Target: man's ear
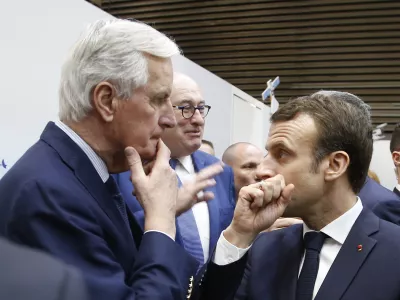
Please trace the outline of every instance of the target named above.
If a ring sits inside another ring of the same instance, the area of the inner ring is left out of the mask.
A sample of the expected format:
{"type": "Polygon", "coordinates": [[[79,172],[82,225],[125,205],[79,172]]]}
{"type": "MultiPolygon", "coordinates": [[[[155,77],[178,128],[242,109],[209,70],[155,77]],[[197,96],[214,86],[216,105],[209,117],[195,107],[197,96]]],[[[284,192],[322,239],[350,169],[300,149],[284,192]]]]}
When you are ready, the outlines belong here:
{"type": "Polygon", "coordinates": [[[98,113],[105,122],[112,122],[113,120],[116,107],[115,103],[116,101],[116,93],[115,89],[111,83],[105,82],[101,82],[94,88],[93,93],[93,107],[98,113]]]}
{"type": "Polygon", "coordinates": [[[400,166],[400,152],[398,151],[393,151],[392,154],[392,158],[393,162],[396,167],[396,168],[400,166]]]}
{"type": "Polygon", "coordinates": [[[325,180],[330,181],[336,180],[338,178],[347,171],[347,169],[350,163],[350,159],[347,153],[343,151],[335,151],[337,152],[332,152],[327,158],[327,167],[324,172],[325,172],[325,180]]]}

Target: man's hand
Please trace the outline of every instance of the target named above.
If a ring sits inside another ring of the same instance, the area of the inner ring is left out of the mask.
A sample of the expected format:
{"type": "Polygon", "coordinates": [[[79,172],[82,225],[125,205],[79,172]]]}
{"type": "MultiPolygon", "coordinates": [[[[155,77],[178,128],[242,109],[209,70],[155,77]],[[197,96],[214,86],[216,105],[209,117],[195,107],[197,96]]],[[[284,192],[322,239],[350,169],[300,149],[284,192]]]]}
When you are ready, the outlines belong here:
{"type": "Polygon", "coordinates": [[[264,231],[268,232],[285,228],[295,224],[301,224],[304,222],[300,219],[296,218],[278,218],[271,227],[264,231]]]}
{"type": "Polygon", "coordinates": [[[156,158],[150,171],[146,173],[138,153],[133,147],[126,147],[125,153],[131,172],[131,179],[132,183],[135,188],[135,194],[137,198],[144,210],[145,216],[145,231],[154,230],[163,232],[174,238],[176,233],[175,221],[177,194],[178,196],[178,184],[176,174],[169,164],[170,151],[164,143],[160,140],[157,146],[157,151],[156,158]]]}
{"type": "Polygon", "coordinates": [[[260,232],[269,228],[283,213],[290,201],[294,187],[293,183],[286,186],[282,175],[278,175],[264,181],[244,187],[240,190],[235,210],[233,219],[231,223],[224,233],[225,238],[232,244],[239,248],[245,248],[249,246],[260,232]]]}
{"type": "Polygon", "coordinates": [[[182,185],[178,193],[177,208],[176,214],[177,216],[181,214],[189,209],[195,204],[202,201],[206,201],[210,200],[214,198],[214,194],[211,192],[206,192],[200,197],[197,196],[199,192],[203,191],[203,190],[216,184],[215,180],[212,178],[214,177],[223,171],[223,166],[219,163],[212,165],[207,167],[203,169],[192,178],[189,180],[182,182],[182,185]]]}

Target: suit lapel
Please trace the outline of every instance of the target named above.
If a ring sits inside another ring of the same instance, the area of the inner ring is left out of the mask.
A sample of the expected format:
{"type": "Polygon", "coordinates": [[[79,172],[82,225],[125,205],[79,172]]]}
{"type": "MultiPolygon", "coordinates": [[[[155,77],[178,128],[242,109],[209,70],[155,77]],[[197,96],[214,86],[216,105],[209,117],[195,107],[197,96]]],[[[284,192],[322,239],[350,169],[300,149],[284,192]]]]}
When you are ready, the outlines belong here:
{"type": "Polygon", "coordinates": [[[379,219],[365,208],[356,221],[338,254],[327,275],[315,299],[316,300],[335,300],[340,299],[352,281],[377,242],[377,241],[369,236],[379,230],[379,219]],[[359,246],[361,244],[362,250],[358,252],[359,246]]]}
{"type": "MultiPolygon", "coordinates": [[[[220,223],[219,218],[220,217],[219,212],[219,208],[218,201],[214,198],[213,200],[207,201],[208,210],[209,214],[210,232],[209,249],[210,253],[213,249],[212,249],[216,244],[219,237],[218,233],[220,229],[219,226],[220,223]]],[[[194,166],[195,172],[197,173],[206,167],[205,162],[198,154],[197,150],[191,155],[194,166]]],[[[212,186],[214,187],[207,188],[205,191],[212,192],[216,198],[217,194],[216,186],[212,186]]]]}
{"type": "Polygon", "coordinates": [[[300,265],[303,253],[303,225],[293,225],[287,229],[288,232],[284,236],[282,242],[282,247],[280,253],[276,280],[274,286],[277,297],[280,300],[295,300],[296,287],[300,265]]]}
{"type": "MultiPolygon", "coordinates": [[[[132,235],[125,224],[115,204],[112,199],[112,196],[106,187],[90,160],[78,145],[73,141],[59,128],[53,123],[53,122],[49,122],[41,136],[41,139],[57,151],[64,162],[66,164],[72,169],[77,178],[91,195],[95,198],[99,205],[117,228],[122,235],[124,240],[127,240],[124,237],[132,235]]],[[[132,238],[126,242],[132,247],[134,247],[132,238]]]]}

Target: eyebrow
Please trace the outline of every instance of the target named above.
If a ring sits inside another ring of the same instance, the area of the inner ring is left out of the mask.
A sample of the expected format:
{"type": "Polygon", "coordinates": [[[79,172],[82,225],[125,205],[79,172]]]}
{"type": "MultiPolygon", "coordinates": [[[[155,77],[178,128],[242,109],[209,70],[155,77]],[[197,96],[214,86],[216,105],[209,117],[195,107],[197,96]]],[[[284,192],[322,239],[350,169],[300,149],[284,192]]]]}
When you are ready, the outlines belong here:
{"type": "Polygon", "coordinates": [[[267,144],[265,148],[266,151],[270,151],[271,149],[275,149],[280,147],[285,149],[291,151],[291,149],[288,144],[282,141],[277,141],[279,142],[276,142],[271,145],[269,145],[267,144]]]}

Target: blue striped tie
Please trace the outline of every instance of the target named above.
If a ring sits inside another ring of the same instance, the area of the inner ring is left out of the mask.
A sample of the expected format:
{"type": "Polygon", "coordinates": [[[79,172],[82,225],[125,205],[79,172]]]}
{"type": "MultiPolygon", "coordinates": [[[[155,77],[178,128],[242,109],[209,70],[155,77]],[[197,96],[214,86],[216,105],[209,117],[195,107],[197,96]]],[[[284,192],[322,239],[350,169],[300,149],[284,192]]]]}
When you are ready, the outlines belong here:
{"type": "MultiPolygon", "coordinates": [[[[204,263],[204,256],[200,238],[197,226],[192,209],[190,209],[183,213],[178,217],[177,216],[177,221],[179,229],[183,242],[183,246],[185,250],[195,258],[200,264],[199,269],[204,263]]],[[[175,159],[171,159],[170,162],[171,167],[174,169],[176,168],[177,160],[175,159]]],[[[180,179],[179,182],[181,184],[180,179]]]]}
{"type": "Polygon", "coordinates": [[[111,174],[106,182],[106,185],[109,190],[111,193],[118,210],[120,213],[123,219],[130,232],[130,227],[127,213],[126,206],[125,202],[115,181],[111,174]]]}

